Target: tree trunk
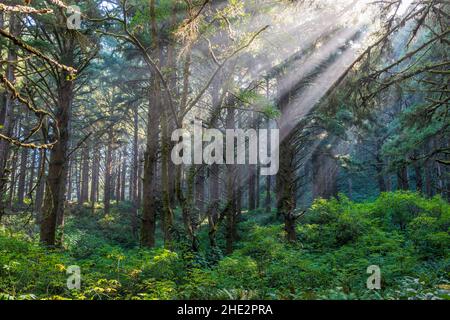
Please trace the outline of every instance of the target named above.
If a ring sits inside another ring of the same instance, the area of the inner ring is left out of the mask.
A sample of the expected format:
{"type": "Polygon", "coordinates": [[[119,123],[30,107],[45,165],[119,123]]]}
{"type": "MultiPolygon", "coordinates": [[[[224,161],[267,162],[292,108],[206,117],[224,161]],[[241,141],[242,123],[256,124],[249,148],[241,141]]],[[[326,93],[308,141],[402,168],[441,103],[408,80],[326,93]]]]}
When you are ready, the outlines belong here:
{"type": "Polygon", "coordinates": [[[27,168],[29,149],[24,147],[21,151],[20,164],[20,168],[18,180],[18,187],[17,196],[18,204],[21,205],[24,203],[25,190],[26,176],[27,172],[27,168]]]}
{"type": "Polygon", "coordinates": [[[423,193],[423,182],[422,173],[422,169],[420,166],[416,164],[414,167],[415,172],[416,184],[416,191],[422,193],[423,193]]]}
{"type": "Polygon", "coordinates": [[[90,201],[93,205],[99,200],[98,197],[99,182],[100,166],[100,151],[98,150],[93,150],[92,165],[91,189],[90,192],[90,201]]]}
{"type": "Polygon", "coordinates": [[[40,150],[39,154],[38,175],[38,182],[36,190],[35,210],[36,212],[36,221],[40,224],[42,219],[41,214],[44,195],[45,185],[45,175],[46,163],[45,158],[46,154],[46,150],[40,150]]]}
{"type": "Polygon", "coordinates": [[[81,179],[82,173],[82,161],[81,159],[77,159],[77,161],[75,161],[75,166],[76,184],[76,198],[78,203],[80,203],[81,195],[81,183],[82,177],[81,179]]]}
{"type": "Polygon", "coordinates": [[[319,198],[329,199],[333,197],[337,196],[337,182],[338,166],[336,160],[332,158],[331,151],[319,145],[313,153],[311,159],[313,170],[313,195],[314,199],[319,198]]]}
{"type": "Polygon", "coordinates": [[[377,180],[378,186],[380,193],[388,191],[387,190],[386,183],[384,178],[383,169],[382,165],[378,164],[375,167],[377,175],[377,180]]]}
{"type": "Polygon", "coordinates": [[[408,178],[407,167],[405,166],[401,166],[397,171],[397,188],[400,190],[409,190],[409,183],[408,178]]]}
{"type": "MultiPolygon", "coordinates": [[[[226,253],[230,255],[233,251],[235,221],[235,191],[234,187],[235,179],[234,175],[236,170],[236,166],[232,164],[226,164],[227,176],[226,184],[227,202],[227,207],[225,212],[226,218],[226,253]]],[[[227,110],[226,123],[226,129],[234,129],[235,125],[235,112],[232,108],[227,110]]]]}
{"type": "Polygon", "coordinates": [[[90,156],[89,147],[87,144],[82,150],[82,163],[81,184],[81,192],[79,202],[80,206],[81,205],[86,202],[88,202],[89,194],[89,166],[90,156]]]}
{"type": "Polygon", "coordinates": [[[161,154],[161,177],[162,197],[164,226],[164,242],[166,247],[169,248],[171,247],[172,238],[173,218],[173,214],[171,206],[170,185],[169,174],[170,148],[169,136],[167,124],[168,120],[166,110],[162,110],[161,117],[161,130],[162,134],[161,139],[162,143],[161,154]]]}
{"type": "MultiPolygon", "coordinates": [[[[0,139],[0,222],[5,208],[4,196],[6,195],[8,179],[7,163],[10,151],[10,144],[7,140],[0,139]]],[[[0,133],[10,137],[13,129],[13,121],[12,98],[10,93],[6,92],[3,95],[3,106],[0,112],[0,133]]],[[[6,68],[6,79],[13,84],[15,84],[15,64],[10,62],[17,60],[16,48],[11,43],[7,55],[8,62],[6,68]]],[[[18,36],[20,29],[20,20],[16,14],[12,13],[9,22],[10,28],[9,32],[14,36],[18,36]]],[[[2,23],[3,25],[3,18],[2,23]]]]}
{"type": "Polygon", "coordinates": [[[249,211],[251,211],[255,210],[256,206],[256,166],[254,165],[249,165],[248,168],[248,172],[249,178],[248,176],[249,181],[248,186],[248,207],[249,211]]]}
{"type": "Polygon", "coordinates": [[[138,146],[139,120],[138,107],[136,106],[133,113],[133,142],[132,163],[130,177],[131,175],[130,184],[130,200],[133,204],[133,210],[131,220],[132,226],[132,230],[134,237],[137,233],[138,227],[138,223],[139,195],[138,188],[140,177],[138,174],[140,165],[139,160],[139,144],[138,146]]]}
{"type": "Polygon", "coordinates": [[[73,188],[72,185],[74,173],[73,174],[74,168],[74,160],[69,159],[68,162],[68,173],[69,171],[67,182],[67,200],[70,201],[72,200],[72,192],[73,188]]]}
{"type": "Polygon", "coordinates": [[[121,192],[122,180],[121,182],[122,174],[121,168],[122,164],[122,153],[119,151],[117,151],[118,155],[118,159],[116,167],[117,167],[115,175],[116,176],[116,180],[115,193],[116,204],[118,204],[120,200],[121,192]]]}
{"type": "Polygon", "coordinates": [[[219,167],[217,164],[213,164],[210,166],[209,183],[209,201],[208,216],[209,230],[208,235],[211,248],[216,246],[216,238],[215,238],[217,227],[219,208],[219,180],[220,182],[219,176],[220,172],[219,171],[219,167]]]}
{"type": "MultiPolygon", "coordinates": [[[[295,156],[295,147],[292,134],[286,133],[286,137],[280,142],[279,151],[280,158],[279,161],[279,168],[276,178],[276,180],[277,215],[283,217],[286,240],[290,242],[297,240],[294,217],[296,205],[296,201],[297,185],[295,167],[296,169],[295,156]]],[[[287,93],[280,95],[281,97],[278,103],[282,114],[282,119],[284,119],[284,114],[292,99],[292,92],[287,88],[281,87],[283,86],[278,80],[278,92],[288,90],[287,93]]],[[[282,120],[280,126],[282,131],[284,124],[282,120]]]]}
{"type": "Polygon", "coordinates": [[[145,247],[154,247],[155,245],[156,208],[155,185],[154,181],[155,177],[155,165],[157,161],[157,157],[159,145],[159,128],[160,120],[158,95],[155,89],[155,80],[153,86],[153,90],[151,90],[150,104],[147,122],[147,137],[146,150],[144,156],[144,165],[142,187],[143,204],[142,213],[141,238],[141,245],[145,247]]]}
{"type": "MultiPolygon", "coordinates": [[[[70,76],[65,70],[61,75],[61,79],[58,88],[58,105],[56,111],[56,118],[58,122],[60,136],[57,144],[50,150],[50,158],[44,203],[42,213],[42,220],[40,234],[40,241],[47,246],[55,246],[57,222],[62,226],[64,210],[64,198],[66,190],[67,168],[67,158],[66,160],[69,138],[69,126],[72,102],[73,98],[73,82],[68,80],[70,76]]],[[[69,65],[73,65],[73,50],[68,50],[67,59],[63,59],[63,62],[69,65]]],[[[60,239],[62,239],[62,230],[60,230],[60,239]]]]}
{"type": "Polygon", "coordinates": [[[126,181],[127,161],[126,163],[127,155],[126,151],[124,148],[123,155],[121,174],[121,178],[120,195],[120,201],[125,201],[125,195],[126,181]]]}
{"type": "Polygon", "coordinates": [[[288,136],[280,145],[280,155],[284,155],[280,157],[279,170],[277,176],[277,207],[279,215],[283,216],[284,220],[286,239],[289,241],[296,241],[297,237],[296,234],[294,212],[296,205],[296,194],[295,169],[295,155],[288,136]]]}
{"type": "Polygon", "coordinates": [[[104,213],[105,215],[110,213],[110,205],[111,197],[112,189],[111,191],[112,185],[112,158],[114,138],[112,133],[110,132],[108,135],[108,140],[105,159],[105,167],[104,190],[104,213]]]}
{"type": "Polygon", "coordinates": [[[272,208],[271,207],[271,183],[272,179],[270,175],[266,176],[266,188],[265,205],[265,211],[267,212],[271,212],[272,208]]]}
{"type": "Polygon", "coordinates": [[[256,170],[256,204],[255,204],[257,209],[260,208],[261,204],[260,203],[261,201],[260,196],[261,188],[260,183],[261,185],[260,173],[261,175],[260,167],[261,166],[257,165],[256,170]]]}
{"type": "Polygon", "coordinates": [[[203,215],[204,211],[205,189],[205,170],[206,170],[205,166],[201,165],[200,165],[197,171],[195,182],[196,205],[197,212],[203,215]]]}
{"type": "Polygon", "coordinates": [[[17,168],[15,164],[19,161],[18,160],[19,149],[14,149],[16,150],[12,150],[11,162],[10,167],[10,171],[11,177],[9,187],[9,195],[7,203],[7,208],[11,209],[13,201],[15,194],[17,176],[16,175],[17,168]]]}
{"type": "Polygon", "coordinates": [[[36,160],[38,153],[38,149],[34,149],[32,155],[30,167],[29,171],[30,171],[29,179],[28,182],[27,193],[30,198],[32,198],[32,193],[34,188],[34,184],[36,168],[36,160]]]}

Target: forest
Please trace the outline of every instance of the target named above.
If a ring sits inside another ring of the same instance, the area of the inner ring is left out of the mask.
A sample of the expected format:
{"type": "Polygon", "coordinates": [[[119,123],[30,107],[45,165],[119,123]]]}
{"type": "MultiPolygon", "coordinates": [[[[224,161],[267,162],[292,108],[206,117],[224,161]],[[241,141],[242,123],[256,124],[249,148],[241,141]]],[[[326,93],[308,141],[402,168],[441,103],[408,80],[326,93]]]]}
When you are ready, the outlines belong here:
{"type": "Polygon", "coordinates": [[[0,0],[0,300],[450,300],[450,1],[439,0],[0,0]]]}

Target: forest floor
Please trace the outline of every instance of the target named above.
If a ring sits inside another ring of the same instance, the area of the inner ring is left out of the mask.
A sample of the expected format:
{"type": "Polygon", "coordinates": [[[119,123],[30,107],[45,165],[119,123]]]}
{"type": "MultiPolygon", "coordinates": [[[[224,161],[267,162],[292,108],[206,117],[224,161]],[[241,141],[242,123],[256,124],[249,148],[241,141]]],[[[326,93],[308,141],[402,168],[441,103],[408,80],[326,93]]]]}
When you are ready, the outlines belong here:
{"type": "Polygon", "coordinates": [[[10,217],[0,229],[0,299],[450,299],[450,267],[449,250],[450,204],[439,197],[426,199],[412,192],[383,193],[377,200],[355,203],[342,196],[337,200],[316,200],[297,226],[298,240],[295,244],[284,242],[282,221],[278,220],[275,212],[254,211],[243,214],[239,223],[238,238],[233,254],[225,256],[223,229],[218,234],[218,248],[209,248],[206,228],[199,231],[200,250],[194,253],[181,233],[170,251],[163,248],[145,249],[139,247],[137,237],[133,236],[130,226],[130,207],[128,203],[119,203],[106,217],[100,209],[93,212],[87,208],[72,209],[66,221],[63,249],[47,250],[38,244],[36,226],[27,224],[27,218],[10,217]],[[80,266],[81,287],[78,291],[67,288],[69,266],[80,266]],[[368,289],[367,282],[372,275],[367,269],[374,265],[381,273],[381,289],[368,289]],[[28,225],[27,234],[13,230],[11,226],[28,225]]]}

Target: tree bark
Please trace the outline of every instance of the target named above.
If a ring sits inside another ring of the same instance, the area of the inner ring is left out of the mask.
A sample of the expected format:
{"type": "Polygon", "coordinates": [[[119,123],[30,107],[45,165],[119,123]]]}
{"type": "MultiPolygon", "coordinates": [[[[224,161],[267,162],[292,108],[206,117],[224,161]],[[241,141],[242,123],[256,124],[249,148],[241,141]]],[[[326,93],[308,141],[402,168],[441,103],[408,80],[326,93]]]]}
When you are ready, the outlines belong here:
{"type": "MultiPolygon", "coordinates": [[[[70,76],[65,70],[60,76],[60,81],[58,87],[58,105],[56,111],[56,118],[58,122],[60,136],[57,143],[50,152],[50,158],[44,203],[42,213],[42,221],[40,231],[40,241],[47,246],[55,246],[57,222],[62,227],[63,223],[64,207],[64,199],[66,190],[67,168],[67,152],[69,140],[69,126],[73,95],[73,82],[69,80],[70,76]]],[[[73,49],[67,49],[67,57],[62,61],[69,65],[73,65],[73,49]]],[[[62,240],[62,228],[59,235],[59,239],[62,240]]]]}
{"type": "Polygon", "coordinates": [[[89,194],[89,170],[90,154],[89,145],[85,145],[82,150],[82,163],[81,184],[81,189],[79,203],[81,205],[86,202],[88,202],[89,194]]]}
{"type": "Polygon", "coordinates": [[[29,197],[32,198],[32,192],[33,192],[36,168],[36,160],[38,153],[38,149],[34,149],[31,158],[31,162],[29,172],[30,170],[30,175],[29,175],[27,191],[26,191],[29,197]]]}
{"type": "MultiPolygon", "coordinates": [[[[235,221],[235,206],[236,201],[235,196],[235,188],[234,190],[235,177],[234,177],[236,166],[232,164],[226,164],[227,176],[226,184],[227,202],[227,207],[225,212],[226,218],[226,253],[230,255],[233,251],[235,228],[236,219],[235,221]]],[[[234,129],[235,125],[235,110],[231,108],[227,109],[226,122],[226,129],[234,129]]]]}
{"type": "Polygon", "coordinates": [[[18,180],[17,200],[19,205],[22,205],[24,202],[26,177],[28,169],[27,168],[29,149],[24,147],[21,151],[19,175],[18,180]]]}
{"type": "Polygon", "coordinates": [[[110,131],[108,134],[108,139],[105,160],[105,167],[104,190],[104,213],[105,215],[110,213],[110,205],[111,197],[112,189],[111,191],[112,185],[112,158],[114,138],[112,133],[110,131]]]}
{"type": "Polygon", "coordinates": [[[423,185],[422,168],[418,165],[416,164],[414,167],[416,182],[416,191],[422,193],[423,193],[423,185]]]}
{"type": "Polygon", "coordinates": [[[36,190],[35,208],[36,214],[36,221],[40,224],[42,219],[41,214],[44,195],[45,185],[45,175],[46,163],[45,159],[46,155],[46,150],[40,150],[39,155],[38,174],[38,182],[36,190]]]}
{"type": "Polygon", "coordinates": [[[127,160],[127,154],[125,149],[124,149],[122,158],[123,158],[122,162],[121,177],[120,196],[120,201],[125,201],[125,194],[126,184],[127,160]]]}
{"type": "Polygon", "coordinates": [[[383,167],[382,165],[378,163],[375,167],[377,175],[377,180],[378,186],[380,193],[382,192],[386,192],[387,190],[386,182],[385,181],[383,171],[383,167]]]}
{"type": "Polygon", "coordinates": [[[99,178],[100,170],[100,151],[98,150],[93,150],[92,165],[91,187],[90,194],[90,201],[94,206],[94,203],[98,201],[99,178]]]}
{"type": "Polygon", "coordinates": [[[160,124],[159,103],[158,95],[156,92],[155,81],[154,81],[150,99],[147,123],[147,135],[146,150],[144,156],[144,163],[142,187],[143,203],[142,214],[141,237],[141,245],[145,247],[154,247],[155,245],[156,208],[155,185],[154,181],[155,177],[155,165],[157,161],[157,157],[159,146],[159,122],[160,124]]]}
{"type": "Polygon", "coordinates": [[[409,185],[407,167],[405,166],[401,166],[397,171],[397,188],[400,190],[409,190],[409,185]]]}
{"type": "Polygon", "coordinates": [[[138,174],[140,165],[139,160],[139,147],[138,143],[139,125],[139,121],[138,107],[136,106],[133,111],[133,142],[132,161],[130,177],[130,200],[133,204],[133,210],[131,220],[132,226],[132,230],[134,237],[137,233],[138,227],[138,222],[139,196],[138,187],[139,185],[138,178],[140,178],[138,174]]]}
{"type": "Polygon", "coordinates": [[[313,171],[313,195],[314,199],[319,198],[329,199],[337,196],[337,182],[338,166],[335,159],[333,159],[330,151],[319,145],[313,153],[311,159],[313,171]]]}
{"type": "MultiPolygon", "coordinates": [[[[4,213],[5,205],[5,197],[7,189],[8,177],[9,173],[7,169],[7,163],[10,152],[10,144],[6,140],[0,139],[0,222],[4,213]]],[[[10,137],[13,129],[13,121],[12,98],[9,93],[5,92],[3,95],[3,106],[0,112],[0,133],[10,137]]],[[[15,84],[15,66],[13,61],[17,60],[16,48],[11,43],[8,50],[7,59],[8,61],[6,69],[6,79],[13,84],[15,84]]],[[[14,36],[18,36],[20,32],[20,19],[16,14],[12,13],[9,22],[10,28],[9,32],[14,36]]],[[[3,25],[3,18],[2,23],[3,25]]]]}

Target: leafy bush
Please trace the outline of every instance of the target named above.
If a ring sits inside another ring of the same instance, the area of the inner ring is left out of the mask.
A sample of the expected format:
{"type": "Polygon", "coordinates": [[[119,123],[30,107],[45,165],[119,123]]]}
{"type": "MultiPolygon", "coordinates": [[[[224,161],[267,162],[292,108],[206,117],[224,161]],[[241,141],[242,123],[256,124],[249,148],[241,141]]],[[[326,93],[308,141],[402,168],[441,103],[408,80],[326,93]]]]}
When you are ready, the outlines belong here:
{"type": "Polygon", "coordinates": [[[383,193],[376,201],[355,203],[342,196],[338,199],[316,201],[297,226],[299,242],[292,244],[284,241],[283,226],[275,219],[260,213],[246,214],[239,226],[240,239],[233,254],[223,257],[222,248],[208,248],[207,228],[200,229],[201,251],[193,252],[187,242],[181,240],[175,243],[172,250],[135,248],[136,243],[118,211],[112,210],[110,217],[95,212],[95,219],[83,208],[78,211],[76,217],[69,217],[66,230],[64,249],[50,250],[40,247],[33,236],[0,228],[0,299],[304,299],[448,299],[450,290],[448,276],[450,270],[449,247],[450,205],[439,197],[426,199],[413,192],[383,193]],[[69,265],[80,265],[82,280],[80,290],[69,290],[66,286],[67,277],[66,270],[69,265]],[[365,272],[370,265],[379,265],[381,270],[381,290],[368,290],[365,285],[369,275],[365,272]],[[121,238],[109,234],[112,230],[122,230],[121,238]]]}

